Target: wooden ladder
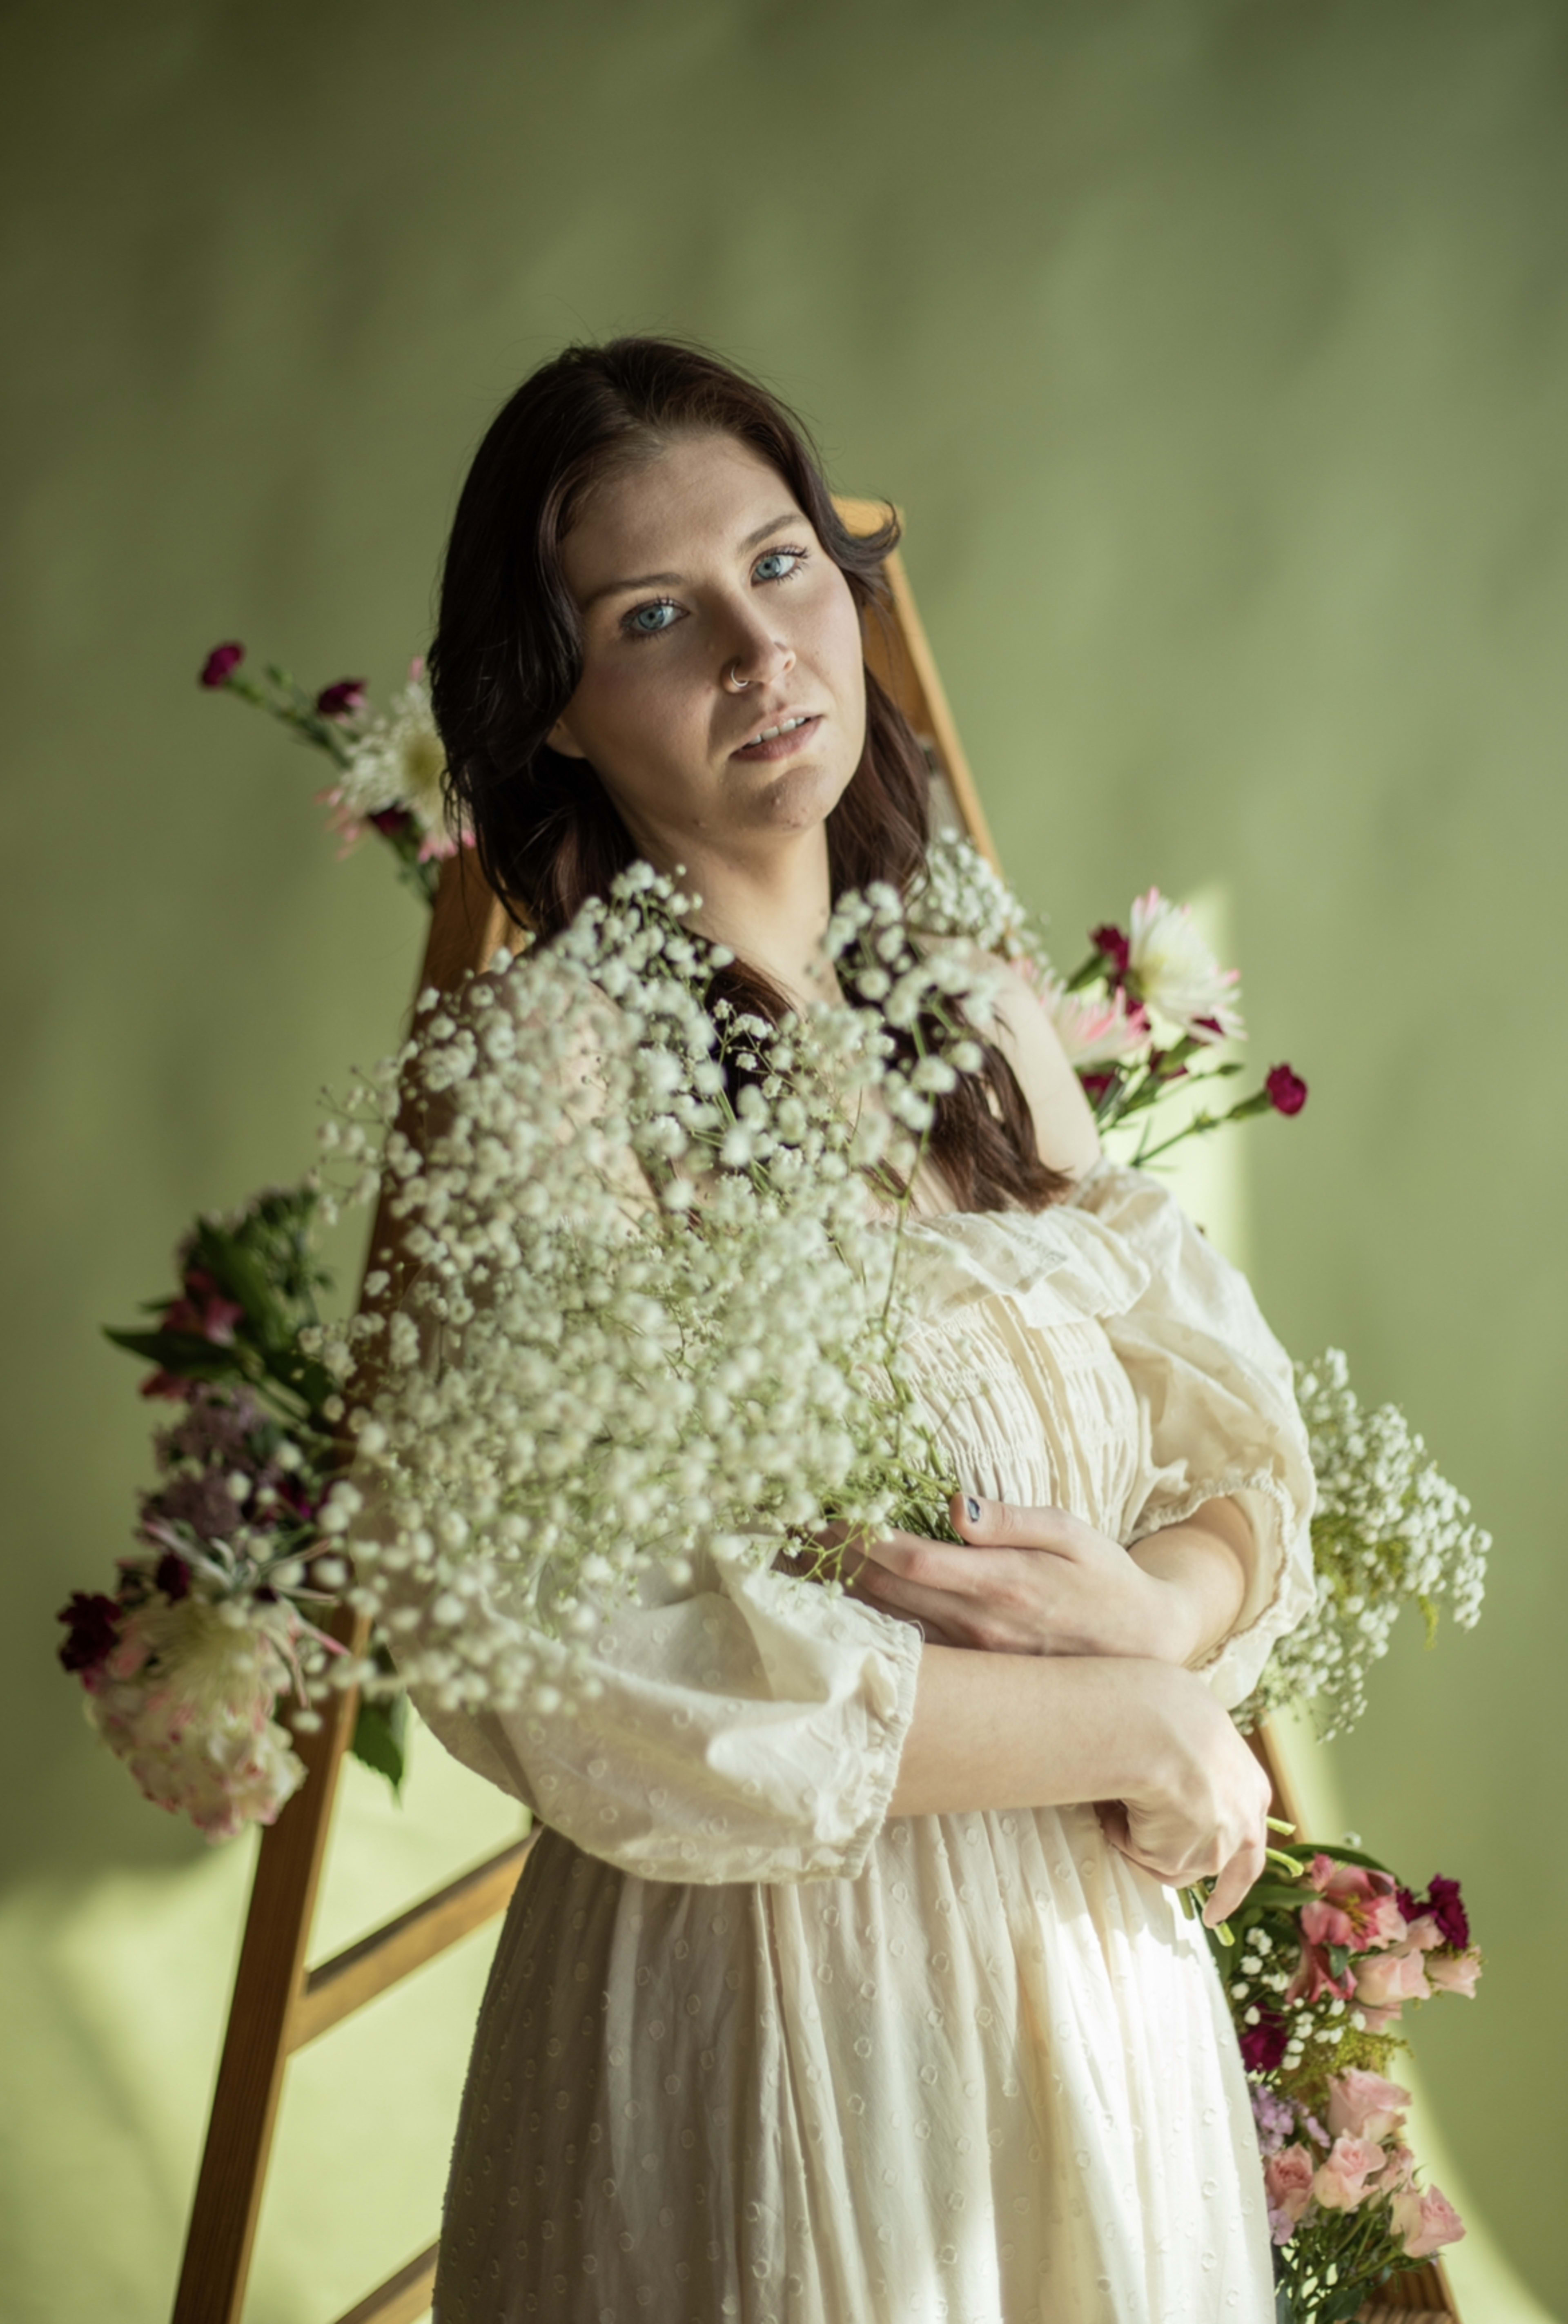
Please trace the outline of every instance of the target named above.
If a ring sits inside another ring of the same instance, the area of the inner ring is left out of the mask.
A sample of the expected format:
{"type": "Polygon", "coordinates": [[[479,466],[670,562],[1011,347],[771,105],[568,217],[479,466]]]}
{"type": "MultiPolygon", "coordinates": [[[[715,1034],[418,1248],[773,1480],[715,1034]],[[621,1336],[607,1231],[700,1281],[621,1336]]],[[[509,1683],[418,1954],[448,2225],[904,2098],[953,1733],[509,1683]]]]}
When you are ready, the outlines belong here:
{"type": "MultiPolygon", "coordinates": [[[[171,2324],[241,2324],[255,2233],[289,2057],[506,1908],[531,1843],[526,1837],[414,1904],[338,1954],[311,1967],[306,1959],[343,1757],[352,1736],[357,1700],[348,1692],[334,1698],[319,1730],[295,1738],[307,1779],[262,1838],[171,2324]]],[[[890,605],[867,622],[866,657],[919,736],[932,770],[935,822],[962,827],[994,863],[997,854],[898,552],[886,560],[890,605]]],[[[447,991],[484,965],[509,936],[506,916],[466,851],[444,864],[418,986],[447,991]]],[[[337,2324],[412,2324],[430,2308],[438,2247],[431,2242],[337,2319],[337,2324]]],[[[1365,2324],[1435,2324],[1457,2315],[1439,2264],[1397,2278],[1365,2324]]],[[[1297,1821],[1291,1788],[1276,1747],[1265,1730],[1253,1745],[1273,1784],[1277,1812],[1297,1821]]],[[[881,503],[841,499],[836,505],[853,531],[874,530],[887,514],[881,503]]],[[[335,1634],[357,1655],[365,1647],[364,1618],[342,1613],[335,1634]]],[[[367,1249],[382,1246],[379,1214],[367,1249]]]]}

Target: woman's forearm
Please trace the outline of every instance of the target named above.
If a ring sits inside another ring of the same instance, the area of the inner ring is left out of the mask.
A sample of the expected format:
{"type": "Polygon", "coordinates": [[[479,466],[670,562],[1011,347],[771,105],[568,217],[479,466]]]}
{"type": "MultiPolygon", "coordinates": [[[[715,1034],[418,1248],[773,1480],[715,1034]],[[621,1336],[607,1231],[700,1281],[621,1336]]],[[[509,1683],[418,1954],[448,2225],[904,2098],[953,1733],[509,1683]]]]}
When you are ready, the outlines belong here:
{"type": "Polygon", "coordinates": [[[1201,1679],[1168,1664],[1111,1658],[998,1655],[927,1644],[922,1653],[915,1706],[890,1808],[891,1816],[1107,1803],[1102,1817],[1107,1839],[1144,1870],[1181,1887],[1204,1878],[1213,1883],[1204,1914],[1213,1923],[1236,1909],[1264,1868],[1268,1784],[1259,1765],[1201,1679]]]}
{"type": "Polygon", "coordinates": [[[1169,1628],[1155,1646],[1161,1658],[1190,1667],[1202,1663],[1231,1631],[1243,1604],[1253,1544],[1251,1526],[1234,1499],[1220,1498],[1204,1503],[1192,1517],[1134,1542],[1128,1554],[1145,1573],[1166,1586],[1159,1617],[1169,1628]]]}
{"type": "Polygon", "coordinates": [[[906,1738],[890,1813],[909,1815],[1063,1805],[1139,1796],[1167,1775],[1180,1687],[1193,1684],[1184,1674],[1153,1662],[1084,1657],[1041,1657],[927,1645],[921,1656],[915,1710],[906,1738]]]}

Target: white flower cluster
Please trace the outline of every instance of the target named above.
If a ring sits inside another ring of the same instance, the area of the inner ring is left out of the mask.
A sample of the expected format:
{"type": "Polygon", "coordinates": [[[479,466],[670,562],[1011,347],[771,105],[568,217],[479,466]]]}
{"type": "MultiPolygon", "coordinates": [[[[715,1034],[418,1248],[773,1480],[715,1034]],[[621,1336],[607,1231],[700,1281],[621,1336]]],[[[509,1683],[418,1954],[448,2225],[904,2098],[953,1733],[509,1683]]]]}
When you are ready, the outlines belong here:
{"type": "Polygon", "coordinates": [[[1296,1367],[1297,1400],[1308,1434],[1319,1498],[1312,1526],[1317,1599],[1311,1617],[1276,1646],[1261,1687],[1236,1716],[1247,1726],[1288,1700],[1311,1699],[1324,1739],[1349,1730],[1365,1711],[1367,1672],[1388,1650],[1390,1631],[1404,1604],[1418,1602],[1432,1633],[1443,1599],[1461,1628],[1473,1627],[1480,1612],[1491,1536],[1470,1520],[1470,1502],[1435,1468],[1420,1436],[1395,1406],[1365,1412],[1350,1384],[1343,1352],[1331,1348],[1311,1364],[1296,1367]]]}
{"type": "Polygon", "coordinates": [[[361,824],[375,814],[402,807],[410,814],[421,835],[422,853],[445,855],[454,852],[455,844],[448,828],[443,790],[446,764],[445,751],[433,718],[429,688],[418,664],[405,687],[393,699],[387,713],[375,718],[349,742],[347,761],[333,795],[341,815],[352,824],[361,824]]]}
{"type": "Polygon", "coordinates": [[[272,1717],[277,1697],[290,1685],[291,1640],[279,1647],[277,1609],[235,1599],[218,1602],[193,1591],[175,1603],[152,1593],[146,1605],[128,1614],[114,1653],[91,1678],[84,1702],[88,1720],[131,1771],[146,1797],[172,1812],[186,1812],[210,1842],[231,1838],[250,1821],[271,1823],[306,1774],[284,1729],[272,1717]]]}
{"type": "Polygon", "coordinates": [[[910,923],[923,933],[966,938],[983,949],[1034,973],[1033,981],[1043,983],[1052,975],[1041,918],[1030,913],[1002,877],[966,836],[950,830],[934,835],[928,845],[925,876],[910,899],[910,923]]]}
{"type": "MultiPolygon", "coordinates": [[[[605,1615],[651,1578],[684,1585],[706,1559],[772,1558],[829,1526],[883,1527],[938,1503],[949,1481],[898,1371],[906,1302],[899,1231],[937,1096],[982,1059],[968,1026],[984,1018],[988,976],[952,946],[917,953],[890,888],[841,902],[827,943],[849,1000],[772,1023],[706,997],[727,954],[687,930],[691,900],[639,863],[556,941],[498,961],[449,1001],[426,992],[400,1066],[406,1111],[383,1149],[397,1241],[368,1284],[373,1307],[324,1344],[325,1359],[347,1387],[358,1462],[328,1499],[324,1529],[351,1538],[356,1601],[387,1629],[404,1680],[431,1685],[451,1708],[574,1702],[592,1691],[583,1649],[605,1615]]],[[[326,1142],[353,1166],[365,1156],[367,1094],[326,1142]]],[[[334,1674],[376,1685],[364,1665],[334,1674]]]]}

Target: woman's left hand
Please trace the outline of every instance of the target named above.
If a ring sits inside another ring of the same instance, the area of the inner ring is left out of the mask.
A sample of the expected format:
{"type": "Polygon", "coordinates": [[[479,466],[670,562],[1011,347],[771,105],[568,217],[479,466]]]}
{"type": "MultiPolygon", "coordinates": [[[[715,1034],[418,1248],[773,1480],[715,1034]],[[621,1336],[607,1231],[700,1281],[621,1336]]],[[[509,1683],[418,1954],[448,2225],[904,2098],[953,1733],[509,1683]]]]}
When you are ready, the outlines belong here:
{"type": "Polygon", "coordinates": [[[1060,1508],[1023,1508],[955,1494],[950,1508],[964,1545],[939,1543],[900,1532],[859,1546],[862,1561],[851,1578],[851,1560],[845,1560],[845,1581],[853,1594],[895,1616],[918,1622],[929,1641],[986,1651],[1061,1655],[1123,1656],[1184,1665],[1202,1650],[1201,1616],[1180,1582],[1145,1571],[1128,1549],[1060,1508]]]}

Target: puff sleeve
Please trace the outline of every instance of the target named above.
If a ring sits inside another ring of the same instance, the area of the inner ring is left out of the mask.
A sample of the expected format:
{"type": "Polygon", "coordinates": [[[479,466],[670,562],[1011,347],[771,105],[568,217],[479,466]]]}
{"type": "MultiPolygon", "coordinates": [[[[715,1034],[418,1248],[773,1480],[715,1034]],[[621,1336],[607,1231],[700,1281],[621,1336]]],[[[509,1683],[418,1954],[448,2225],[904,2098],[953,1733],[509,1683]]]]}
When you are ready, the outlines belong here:
{"type": "MultiPolygon", "coordinates": [[[[913,1705],[922,1643],[918,1629],[817,1585],[747,1560],[710,1562],[684,1593],[649,1577],[641,1600],[617,1609],[595,1635],[587,1663],[596,1694],[542,1709],[531,1697],[511,1711],[451,1710],[429,1685],[410,1690],[421,1716],[453,1756],[521,1800],[580,1849],[642,1878],[698,1885],[855,1877],[887,1813],[913,1705]]],[[[354,1536],[374,1534],[374,1505],[367,1504],[354,1536]]]]}
{"type": "Polygon", "coordinates": [[[1256,1687],[1272,1646],[1302,1618],[1314,1600],[1310,1525],[1315,1493],[1305,1431],[1296,1407],[1290,1360],[1263,1320],[1246,1278],[1207,1240],[1167,1186],[1148,1174],[1102,1160],[1080,1185],[1073,1203],[1115,1233],[1148,1269],[1148,1287],[1128,1309],[1104,1319],[1105,1329],[1134,1388],[1139,1414],[1139,1456],[1122,1537],[1130,1542],[1190,1517],[1205,1500],[1230,1496],[1247,1514],[1253,1537],[1243,1602],[1233,1627],[1200,1670],[1223,1705],[1234,1708],[1256,1687]]]}

